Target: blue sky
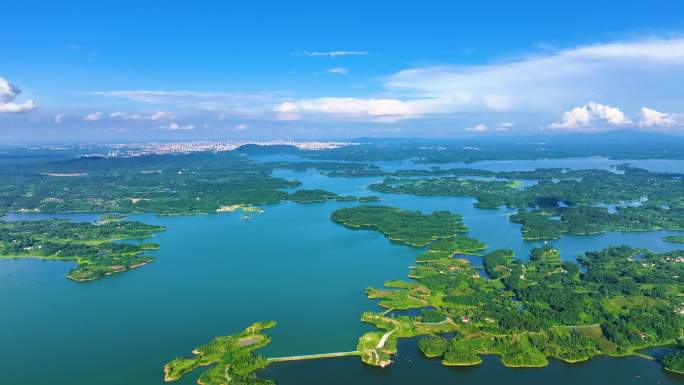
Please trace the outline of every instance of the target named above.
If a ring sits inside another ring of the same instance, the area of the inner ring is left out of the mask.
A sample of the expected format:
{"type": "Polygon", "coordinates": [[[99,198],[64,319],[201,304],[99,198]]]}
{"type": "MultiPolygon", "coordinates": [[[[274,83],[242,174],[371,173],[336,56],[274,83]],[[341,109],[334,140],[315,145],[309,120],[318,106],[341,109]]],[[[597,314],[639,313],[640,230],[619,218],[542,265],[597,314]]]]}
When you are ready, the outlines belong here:
{"type": "Polygon", "coordinates": [[[0,64],[0,130],[2,143],[41,140],[93,140],[335,138],[366,136],[415,136],[448,137],[471,135],[605,131],[628,128],[666,132],[682,132],[684,105],[684,5],[679,1],[560,1],[398,2],[394,1],[296,2],[178,2],[76,1],[54,2],[21,1],[4,3],[0,64]]]}

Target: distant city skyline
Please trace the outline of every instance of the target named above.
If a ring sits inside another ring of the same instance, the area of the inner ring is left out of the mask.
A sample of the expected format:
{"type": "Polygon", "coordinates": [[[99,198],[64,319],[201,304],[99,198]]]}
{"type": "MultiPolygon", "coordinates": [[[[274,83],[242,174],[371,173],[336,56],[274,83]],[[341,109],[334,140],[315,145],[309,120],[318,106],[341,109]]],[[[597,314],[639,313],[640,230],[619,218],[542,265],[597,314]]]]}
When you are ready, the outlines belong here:
{"type": "Polygon", "coordinates": [[[454,137],[631,130],[684,134],[684,3],[660,0],[646,3],[633,1],[516,2],[494,1],[469,4],[430,1],[412,5],[383,2],[366,3],[353,1],[334,7],[321,3],[301,5],[270,2],[255,4],[214,3],[193,8],[182,2],[146,3],[122,1],[48,3],[25,1],[3,5],[5,30],[0,75],[0,143],[31,142],[239,140],[303,139],[344,139],[371,136],[454,137]]]}

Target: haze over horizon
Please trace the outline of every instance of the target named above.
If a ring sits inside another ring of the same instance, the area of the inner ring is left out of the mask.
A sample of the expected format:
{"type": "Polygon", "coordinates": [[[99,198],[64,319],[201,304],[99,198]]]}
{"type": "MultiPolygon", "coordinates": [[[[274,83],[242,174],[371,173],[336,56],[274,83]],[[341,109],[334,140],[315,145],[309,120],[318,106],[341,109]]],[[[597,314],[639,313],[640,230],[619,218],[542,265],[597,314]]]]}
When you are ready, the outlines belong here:
{"type": "Polygon", "coordinates": [[[684,134],[684,26],[681,22],[684,4],[662,0],[649,2],[577,1],[570,3],[489,1],[476,4],[421,3],[419,7],[387,2],[348,2],[336,8],[311,2],[305,9],[271,1],[266,4],[211,4],[202,8],[174,2],[140,4],[127,1],[75,2],[60,4],[26,1],[5,4],[4,48],[0,71],[0,143],[47,141],[102,141],[300,139],[379,137],[479,137],[489,135],[588,133],[624,130],[684,134]]]}

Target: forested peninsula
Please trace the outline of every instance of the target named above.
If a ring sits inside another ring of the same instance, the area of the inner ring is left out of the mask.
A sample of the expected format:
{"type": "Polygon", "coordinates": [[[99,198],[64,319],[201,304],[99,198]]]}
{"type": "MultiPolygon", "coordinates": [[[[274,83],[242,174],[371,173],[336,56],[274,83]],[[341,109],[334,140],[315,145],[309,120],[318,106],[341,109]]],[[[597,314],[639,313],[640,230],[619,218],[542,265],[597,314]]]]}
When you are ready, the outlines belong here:
{"type": "Polygon", "coordinates": [[[367,169],[369,165],[328,162],[280,162],[262,163],[249,160],[238,154],[231,153],[225,154],[196,153],[175,155],[151,155],[125,158],[85,157],[62,161],[19,164],[0,164],[0,177],[4,182],[0,187],[0,214],[7,212],[94,212],[149,213],[164,215],[202,214],[220,212],[223,208],[237,205],[255,206],[279,203],[289,199],[299,203],[321,202],[328,199],[347,200],[356,200],[356,197],[342,196],[323,190],[299,190],[288,194],[288,190],[301,186],[299,181],[280,178],[271,175],[275,169],[288,169],[296,171],[315,169],[330,171],[340,169],[346,170],[367,169]]]}
{"type": "MultiPolygon", "coordinates": [[[[481,362],[480,354],[495,354],[500,356],[504,365],[514,367],[537,367],[547,365],[549,357],[569,362],[583,361],[600,354],[619,356],[634,354],[640,349],[676,343],[682,337],[684,306],[680,297],[684,289],[684,251],[657,253],[623,246],[587,253],[575,262],[561,260],[559,251],[550,246],[534,249],[526,262],[516,259],[513,251],[502,249],[485,254],[483,260],[486,277],[458,255],[462,247],[445,247],[444,234],[433,230],[430,238],[420,221],[405,222],[401,231],[421,233],[421,239],[434,238],[427,251],[419,255],[415,265],[411,267],[408,281],[388,281],[382,289],[368,288],[368,298],[377,299],[384,311],[363,313],[362,320],[377,327],[378,331],[369,332],[360,337],[358,346],[363,362],[384,367],[391,363],[398,338],[422,336],[418,346],[427,357],[439,357],[445,365],[475,365],[481,362]],[[401,315],[407,309],[418,310],[417,316],[401,315]]],[[[673,354],[664,362],[671,367],[677,367],[680,357],[673,354]]],[[[389,237],[392,232],[376,224],[365,228],[377,230],[389,237]]],[[[356,215],[347,217],[371,216],[364,210],[352,207],[356,215]]],[[[353,223],[375,223],[366,217],[353,223]]],[[[472,247],[478,251],[483,245],[472,247]]]]}
{"type": "Polygon", "coordinates": [[[535,367],[548,365],[548,357],[570,362],[583,361],[600,354],[619,356],[633,354],[645,348],[676,343],[682,334],[681,314],[683,310],[679,295],[684,289],[684,282],[676,277],[684,273],[681,263],[674,262],[684,256],[682,252],[656,254],[621,246],[587,254],[577,263],[560,261],[558,250],[549,247],[534,250],[527,264],[513,259],[511,251],[498,250],[484,256],[489,278],[482,276],[464,260],[452,257],[422,262],[411,268],[410,281],[389,281],[384,289],[367,289],[368,297],[380,299],[379,305],[389,311],[363,313],[362,320],[378,327],[381,331],[367,333],[359,339],[359,350],[365,349],[364,362],[381,366],[389,364],[396,349],[396,338],[420,336],[419,347],[427,357],[440,357],[445,365],[473,365],[481,363],[481,354],[495,354],[500,356],[504,365],[514,367],[535,367]],[[420,309],[418,316],[394,315],[390,310],[420,309]]]}
{"type": "Polygon", "coordinates": [[[37,258],[47,260],[58,260],[75,262],[77,266],[69,271],[68,278],[77,281],[88,281],[141,266],[153,261],[153,257],[140,255],[146,250],[155,249],[159,246],[153,243],[133,244],[112,242],[116,240],[150,238],[154,233],[165,230],[163,227],[125,220],[118,217],[106,216],[96,223],[86,222],[80,223],[58,219],[35,221],[0,221],[0,258],[37,258]]]}

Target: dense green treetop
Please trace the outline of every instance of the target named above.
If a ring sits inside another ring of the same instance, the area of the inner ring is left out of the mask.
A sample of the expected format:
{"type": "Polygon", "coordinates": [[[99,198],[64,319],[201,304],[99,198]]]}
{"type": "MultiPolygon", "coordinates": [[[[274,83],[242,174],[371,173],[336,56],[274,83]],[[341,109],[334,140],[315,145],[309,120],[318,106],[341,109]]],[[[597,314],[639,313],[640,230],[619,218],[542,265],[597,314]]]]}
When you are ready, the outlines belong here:
{"type": "Polygon", "coordinates": [[[587,235],[601,233],[608,231],[643,231],[666,230],[684,230],[684,209],[680,207],[672,208],[665,208],[653,205],[646,205],[638,207],[622,207],[611,213],[607,208],[586,206],[568,207],[527,210],[519,210],[517,214],[510,216],[509,220],[523,224],[521,228],[523,239],[529,240],[558,238],[564,234],[587,235]]]}
{"type": "Polygon", "coordinates": [[[486,244],[476,239],[462,235],[453,235],[448,237],[439,239],[430,243],[427,251],[418,255],[417,260],[418,262],[422,262],[439,259],[452,256],[456,254],[477,254],[486,248],[486,244]]]}
{"type": "Polygon", "coordinates": [[[332,213],[331,219],[335,222],[354,229],[370,229],[379,231],[393,241],[414,246],[423,246],[436,239],[452,237],[456,233],[466,232],[467,228],[462,222],[462,216],[446,211],[437,211],[430,214],[424,214],[419,211],[404,210],[387,206],[361,205],[355,207],[338,209],[332,213]]]}
{"type": "Polygon", "coordinates": [[[253,372],[268,365],[269,361],[264,356],[254,355],[254,351],[267,345],[271,342],[271,338],[262,331],[276,326],[276,321],[262,321],[252,325],[240,333],[217,337],[210,342],[198,347],[193,350],[194,357],[177,357],[164,366],[164,381],[176,381],[186,374],[200,367],[211,366],[199,376],[197,383],[203,385],[271,385],[272,381],[258,378],[253,372]]]}
{"type": "Polygon", "coordinates": [[[85,281],[99,278],[136,267],[152,261],[152,257],[140,255],[146,250],[157,248],[157,244],[133,244],[115,243],[111,241],[125,239],[138,239],[152,236],[156,232],[163,231],[164,227],[149,225],[135,221],[113,220],[110,216],[96,223],[78,223],[65,220],[19,221],[8,222],[0,221],[0,258],[34,258],[73,261],[78,265],[68,273],[68,277],[77,281],[85,281]]]}
{"type": "MultiPolygon", "coordinates": [[[[387,365],[396,349],[396,337],[427,336],[418,346],[429,357],[441,357],[444,365],[474,365],[481,362],[479,354],[497,354],[505,365],[515,367],[533,367],[546,365],[549,357],[571,362],[586,360],[598,354],[622,355],[633,354],[637,349],[674,343],[681,338],[684,328],[681,294],[684,290],[684,250],[657,254],[624,246],[586,253],[577,263],[561,261],[559,251],[550,246],[532,250],[528,263],[515,260],[511,250],[497,250],[484,256],[484,263],[491,279],[480,276],[466,261],[449,257],[423,261],[412,268],[409,282],[389,281],[383,289],[367,288],[369,298],[380,299],[379,306],[391,309],[429,308],[431,313],[441,313],[443,322],[427,322],[420,316],[400,316],[384,313],[365,312],[361,319],[378,327],[383,332],[369,332],[359,339],[359,348],[365,348],[362,360],[373,365],[387,365]],[[435,336],[442,333],[456,334],[453,338],[435,336]],[[385,334],[385,345],[377,342],[385,334]]],[[[673,356],[665,363],[675,370],[680,358],[673,356]]],[[[439,319],[436,314],[431,314],[430,319],[439,319]]]]}
{"type": "MultiPolygon", "coordinates": [[[[300,182],[274,177],[270,174],[277,168],[286,168],[298,171],[314,168],[322,170],[344,170],[367,169],[368,165],[331,162],[281,162],[261,163],[249,160],[234,153],[200,153],[176,155],[155,155],[121,158],[83,157],[69,160],[43,163],[11,164],[0,164],[0,177],[4,181],[0,186],[0,213],[12,211],[73,212],[151,212],[159,214],[186,214],[211,213],[223,207],[239,204],[256,205],[277,203],[288,199],[291,195],[282,190],[299,186],[300,182]]],[[[300,199],[302,193],[294,193],[294,200],[300,199]]]]}
{"type": "Polygon", "coordinates": [[[381,183],[368,186],[373,190],[390,193],[403,193],[425,195],[436,195],[473,196],[477,197],[482,207],[497,207],[505,204],[510,207],[558,207],[560,203],[569,206],[605,204],[617,204],[633,201],[646,200],[651,204],[675,206],[684,206],[684,198],[680,193],[684,187],[684,181],[681,174],[657,173],[621,164],[614,172],[606,170],[578,170],[546,169],[497,173],[480,170],[463,170],[465,175],[475,176],[489,173],[494,179],[481,180],[450,176],[426,178],[404,178],[388,177],[381,183]],[[540,182],[523,189],[516,188],[510,182],[520,179],[534,179],[540,182]]]}
{"type": "Polygon", "coordinates": [[[509,266],[512,264],[515,255],[513,250],[507,249],[499,249],[484,255],[483,260],[484,258],[483,264],[487,272],[491,278],[497,279],[502,277],[510,272],[509,266]]]}
{"type": "Polygon", "coordinates": [[[310,190],[298,190],[290,194],[289,199],[295,202],[300,203],[304,203],[323,202],[329,199],[333,199],[339,196],[338,194],[324,190],[320,189],[314,189],[310,190]]]}
{"type": "Polygon", "coordinates": [[[518,213],[510,217],[511,221],[522,224],[522,238],[529,240],[558,238],[565,234],[583,235],[614,231],[684,230],[684,180],[680,174],[656,173],[623,165],[614,172],[603,170],[582,170],[574,171],[551,169],[522,172],[495,173],[497,178],[519,176],[550,178],[540,180],[537,184],[524,188],[517,188],[513,179],[501,180],[480,180],[457,177],[415,178],[387,178],[381,183],[370,185],[371,189],[379,192],[423,195],[472,196],[477,198],[476,206],[483,208],[496,208],[502,205],[518,209],[518,213]],[[610,211],[606,204],[616,204],[615,210],[610,211]]]}

